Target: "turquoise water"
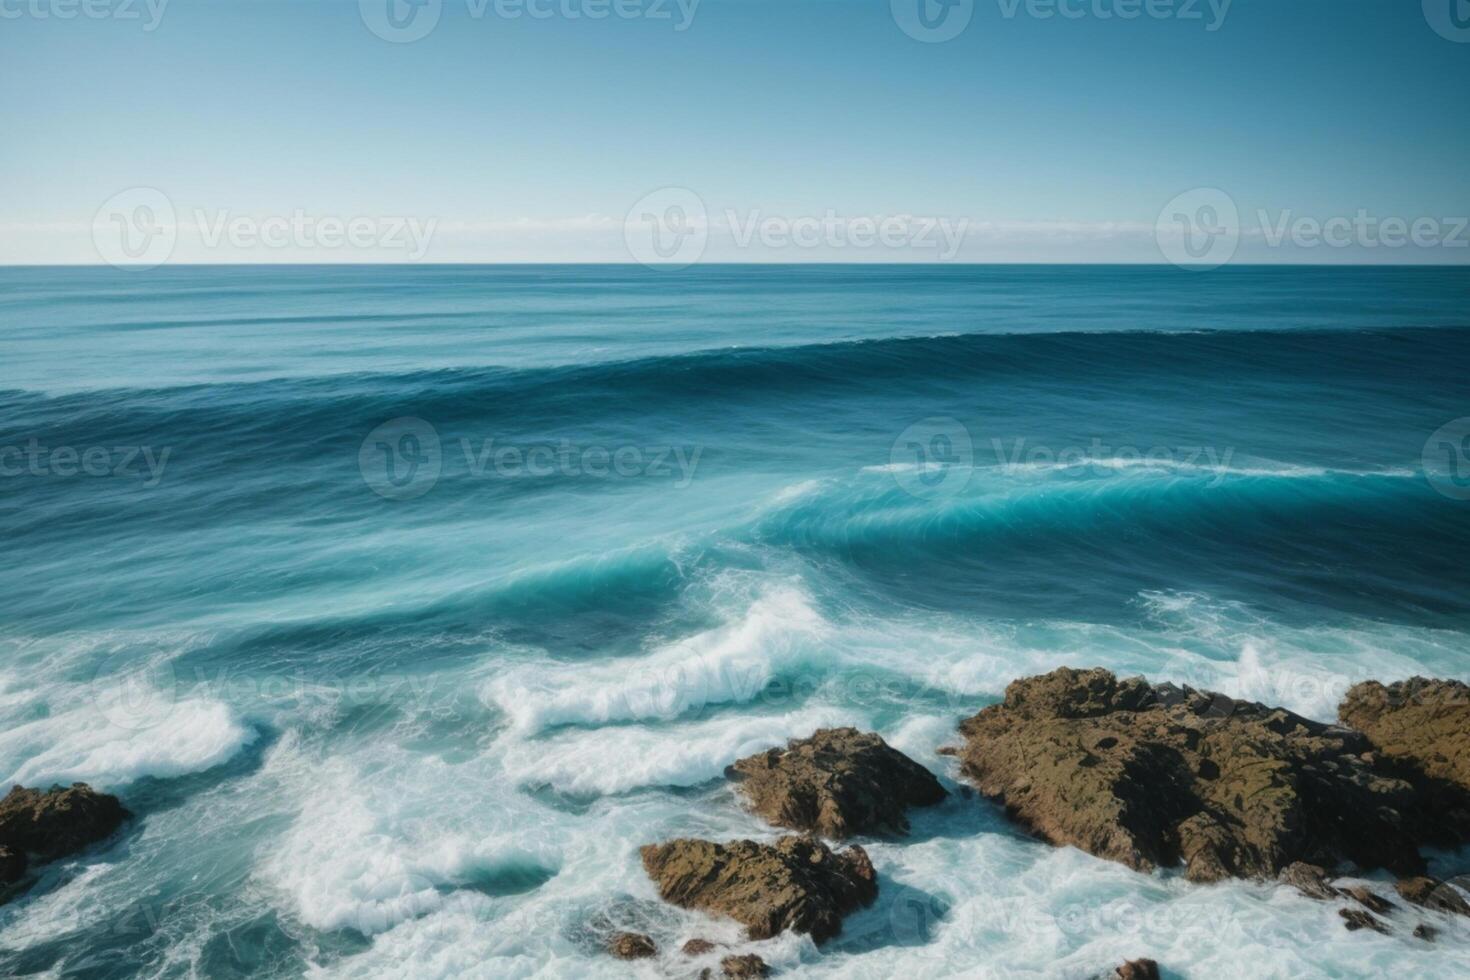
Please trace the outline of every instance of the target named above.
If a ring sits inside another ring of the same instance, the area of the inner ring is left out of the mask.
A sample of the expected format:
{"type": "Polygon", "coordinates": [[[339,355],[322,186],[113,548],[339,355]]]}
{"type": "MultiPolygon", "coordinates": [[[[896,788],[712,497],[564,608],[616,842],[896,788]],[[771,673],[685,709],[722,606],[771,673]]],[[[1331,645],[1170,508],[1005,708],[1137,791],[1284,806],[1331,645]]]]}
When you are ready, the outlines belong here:
{"type": "MultiPolygon", "coordinates": [[[[596,922],[609,917],[650,932],[670,951],[691,935],[736,940],[733,929],[654,902],[636,846],[675,835],[770,837],[721,780],[728,761],[827,723],[873,728],[956,786],[952,762],[934,751],[1013,678],[1070,663],[1184,681],[1330,718],[1344,688],[1363,677],[1470,676],[1470,427],[1470,274],[1460,270],[1233,268],[1205,275],[1138,267],[698,267],[678,273],[619,267],[0,269],[0,771],[27,785],[82,779],[120,794],[139,819],[115,845],[51,866],[30,893],[0,909],[0,973],[87,976],[623,976],[634,970],[597,953],[596,922]]],[[[883,897],[822,951],[791,936],[749,946],[791,976],[1083,976],[1140,954],[1196,976],[1364,976],[1470,970],[1470,931],[1446,920],[1441,942],[1343,932],[1333,907],[1262,885],[1191,886],[1024,840],[990,806],[960,796],[917,817],[911,840],[871,842],[883,897]]],[[[642,975],[684,975],[675,954],[642,975]]],[[[1455,855],[1436,856],[1442,874],[1466,870],[1455,855]]]]}

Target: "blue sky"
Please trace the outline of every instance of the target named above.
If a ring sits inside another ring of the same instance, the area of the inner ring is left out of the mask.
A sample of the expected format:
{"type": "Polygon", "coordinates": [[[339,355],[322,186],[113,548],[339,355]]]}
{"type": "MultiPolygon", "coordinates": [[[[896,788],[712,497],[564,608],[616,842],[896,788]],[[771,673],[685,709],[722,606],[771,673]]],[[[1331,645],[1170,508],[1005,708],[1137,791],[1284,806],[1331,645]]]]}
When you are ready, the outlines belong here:
{"type": "Polygon", "coordinates": [[[1470,213],[1470,133],[1462,97],[1470,88],[1470,43],[1408,0],[1152,0],[1154,13],[1123,20],[1131,0],[1061,0],[1070,17],[1038,0],[971,0],[970,21],[952,40],[926,44],[901,30],[905,0],[667,0],[617,0],[625,16],[589,17],[615,0],[523,0],[551,16],[533,17],[514,0],[437,0],[438,23],[421,40],[391,44],[368,29],[374,11],[398,0],[92,0],[94,18],[73,10],[83,0],[0,0],[0,227],[0,263],[99,262],[93,226],[106,202],[133,187],[161,191],[181,228],[171,261],[402,261],[390,246],[327,249],[300,240],[270,246],[207,235],[230,220],[370,218],[381,233],[397,218],[434,230],[415,258],[427,261],[630,261],[623,222],[638,199],[667,186],[694,192],[710,225],[704,260],[1162,261],[1154,229],[1167,202],[1195,188],[1220,188],[1238,208],[1243,240],[1235,261],[1467,261],[1452,219],[1470,213]],[[961,248],[837,247],[829,230],[810,248],[758,233],[742,247],[735,232],[761,221],[827,220],[839,238],[854,219],[909,216],[909,235],[926,219],[966,222],[961,248]],[[1434,246],[1395,248],[1273,246],[1251,228],[1267,218],[1436,220],[1434,246]]]}

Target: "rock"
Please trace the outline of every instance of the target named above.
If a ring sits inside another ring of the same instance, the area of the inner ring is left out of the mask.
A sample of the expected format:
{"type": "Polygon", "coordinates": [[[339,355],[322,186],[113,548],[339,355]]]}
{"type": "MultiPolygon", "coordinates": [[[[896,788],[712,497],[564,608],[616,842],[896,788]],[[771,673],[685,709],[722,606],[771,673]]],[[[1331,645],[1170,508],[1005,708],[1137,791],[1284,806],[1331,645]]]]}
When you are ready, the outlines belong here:
{"type": "Polygon", "coordinates": [[[906,810],[909,806],[929,806],[940,802],[948,795],[935,777],[926,769],[885,743],[880,736],[851,728],[821,729],[807,739],[791,740],[785,749],[773,749],[738,760],[730,769],[757,814],[774,824],[840,839],[858,834],[907,833],[906,810]]]}
{"type": "Polygon", "coordinates": [[[1352,898],[1371,911],[1380,914],[1386,914],[1391,912],[1396,908],[1394,904],[1362,886],[1353,886],[1341,890],[1342,894],[1352,898]]]}
{"type": "Polygon", "coordinates": [[[1287,866],[1280,874],[1280,880],[1297,888],[1298,891],[1312,898],[1327,900],[1336,898],[1340,892],[1331,885],[1324,869],[1318,866],[1298,861],[1287,866]]]}
{"type": "Polygon", "coordinates": [[[966,743],[961,770],[987,796],[1003,804],[1009,815],[1052,844],[1073,846],[1143,871],[1184,862],[1190,880],[1211,881],[1229,877],[1272,878],[1297,860],[1330,868],[1345,860],[1408,874],[1423,871],[1414,810],[1423,800],[1415,785],[1375,759],[1365,735],[1312,721],[1285,710],[1173,685],[1151,685],[1141,678],[1119,680],[1109,671],[1064,669],[1011,683],[1003,701],[960,723],[966,743]]]}
{"type": "Polygon", "coordinates": [[[45,792],[16,785],[0,802],[0,844],[14,851],[24,851],[43,860],[50,860],[76,852],[113,834],[129,815],[116,797],[96,792],[84,783],[75,783],[69,788],[54,787],[45,792]]]}
{"type": "Polygon", "coordinates": [[[1386,686],[1373,680],[1350,687],[1338,709],[1340,721],[1364,733],[1378,750],[1392,758],[1411,762],[1431,777],[1470,791],[1470,687],[1463,683],[1416,677],[1386,686]]]}
{"type": "Polygon", "coordinates": [[[25,853],[5,846],[0,846],[0,887],[14,884],[24,878],[28,865],[25,853]]]}
{"type": "Polygon", "coordinates": [[[743,980],[743,978],[763,978],[769,976],[769,968],[762,958],[754,954],[726,956],[721,961],[721,966],[724,977],[734,980],[743,980]]]}
{"type": "Polygon", "coordinates": [[[650,937],[637,933],[621,932],[613,935],[609,940],[607,948],[610,955],[618,959],[629,960],[651,958],[657,956],[657,946],[650,937]]]}
{"type": "Polygon", "coordinates": [[[1154,960],[1146,958],[1126,962],[1116,970],[1117,980],[1161,980],[1158,965],[1154,960]]]}
{"type": "Polygon", "coordinates": [[[701,956],[714,951],[717,947],[715,943],[709,941],[701,938],[693,938],[686,942],[683,946],[681,951],[684,955],[692,957],[701,956]]]}
{"type": "Polygon", "coordinates": [[[839,934],[843,916],[874,901],[877,894],[876,874],[866,853],[858,845],[836,853],[820,842],[806,837],[784,836],[772,846],[743,839],[724,844],[694,839],[678,839],[659,845],[645,845],[640,852],[644,868],[657,885],[662,899],[679,906],[727,916],[744,924],[751,939],[766,939],[788,929],[809,934],[818,944],[839,934]]]}
{"type": "Polygon", "coordinates": [[[1427,924],[1421,923],[1415,927],[1413,934],[1415,937],[1428,942],[1434,942],[1438,934],[1438,930],[1434,927],[1427,924]]]}
{"type": "Polygon", "coordinates": [[[1339,910],[1339,914],[1345,921],[1345,926],[1348,931],[1357,931],[1364,928],[1372,929],[1377,932],[1387,934],[1388,930],[1382,922],[1368,912],[1358,909],[1343,908],[1339,910]]]}
{"type": "Polygon", "coordinates": [[[1427,877],[1420,876],[1400,880],[1396,884],[1397,893],[1407,901],[1413,904],[1435,910],[1467,916],[1470,916],[1470,905],[1462,894],[1453,885],[1427,877]]]}

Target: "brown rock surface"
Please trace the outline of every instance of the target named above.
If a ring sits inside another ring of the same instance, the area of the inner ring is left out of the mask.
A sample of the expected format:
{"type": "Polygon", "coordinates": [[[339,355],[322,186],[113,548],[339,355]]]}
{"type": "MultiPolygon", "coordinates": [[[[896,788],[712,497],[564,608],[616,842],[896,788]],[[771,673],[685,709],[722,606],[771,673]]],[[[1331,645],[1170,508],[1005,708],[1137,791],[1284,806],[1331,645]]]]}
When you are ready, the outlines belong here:
{"type": "Polygon", "coordinates": [[[684,955],[692,957],[700,956],[714,951],[717,947],[715,943],[701,938],[693,938],[686,942],[683,946],[681,950],[684,955]]]}
{"type": "Polygon", "coordinates": [[[842,917],[876,899],[877,891],[876,875],[866,853],[857,845],[836,853],[820,842],[806,837],[784,836],[771,846],[743,839],[723,844],[694,839],[678,839],[659,845],[647,845],[640,850],[644,868],[657,885],[662,899],[683,907],[727,916],[744,924],[751,939],[769,938],[787,929],[810,934],[818,944],[840,933],[842,917]]]}
{"type": "Polygon", "coordinates": [[[1319,866],[1298,861],[1291,864],[1281,871],[1280,880],[1295,887],[1303,894],[1316,899],[1329,900],[1337,897],[1339,893],[1338,889],[1331,885],[1326,871],[1319,866]]]}
{"type": "Polygon", "coordinates": [[[1416,677],[1386,686],[1375,681],[1358,684],[1349,689],[1338,710],[1341,722],[1366,734],[1376,748],[1390,757],[1412,761],[1428,775],[1470,790],[1470,686],[1456,681],[1433,680],[1416,677]]]}
{"type": "Polygon", "coordinates": [[[1429,877],[1418,876],[1399,880],[1396,884],[1396,889],[1400,896],[1410,903],[1434,910],[1470,916],[1470,905],[1462,894],[1452,885],[1429,877]]]}
{"type": "Polygon", "coordinates": [[[0,846],[48,860],[74,853],[113,834],[128,815],[116,797],[96,792],[84,783],[76,783],[68,788],[55,787],[47,791],[29,789],[16,785],[0,802],[0,846]]]}
{"type": "Polygon", "coordinates": [[[1109,671],[1064,669],[1011,683],[1003,701],[962,722],[962,770],[987,796],[1004,804],[1009,814],[1049,843],[1074,846],[1143,871],[1184,862],[1189,879],[1206,882],[1229,877],[1273,877],[1296,860],[1331,867],[1343,860],[1413,874],[1423,870],[1415,815],[1423,799],[1419,788],[1395,768],[1379,762],[1365,735],[1314,722],[1284,710],[1173,685],[1151,685],[1141,678],[1119,680],[1109,671]]]}
{"type": "Polygon", "coordinates": [[[773,824],[842,839],[856,834],[907,833],[907,807],[924,806],[940,803],[947,794],[933,774],[887,744],[880,736],[851,728],[821,729],[808,738],[790,741],[785,749],[773,749],[739,760],[731,767],[741,790],[758,814],[773,824]]]}

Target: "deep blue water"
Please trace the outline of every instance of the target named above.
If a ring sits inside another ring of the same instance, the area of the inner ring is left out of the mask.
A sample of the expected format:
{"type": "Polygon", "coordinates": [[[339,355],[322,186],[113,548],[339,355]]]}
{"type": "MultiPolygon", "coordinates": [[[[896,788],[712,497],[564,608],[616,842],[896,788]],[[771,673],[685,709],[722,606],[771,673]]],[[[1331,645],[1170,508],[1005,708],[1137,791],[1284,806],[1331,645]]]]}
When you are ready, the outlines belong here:
{"type": "MultiPolygon", "coordinates": [[[[1145,267],[699,267],[676,273],[629,267],[0,269],[0,768],[16,782],[85,779],[120,793],[140,818],[122,842],[59,867],[0,913],[0,971],[111,975],[589,975],[613,970],[585,938],[588,918],[610,907],[670,939],[707,928],[694,916],[653,905],[635,846],[673,833],[764,835],[718,779],[734,756],[837,721],[873,728],[950,779],[949,762],[933,751],[1012,678],[1068,662],[1208,685],[1329,718],[1344,687],[1363,677],[1470,676],[1470,272],[1427,268],[1229,268],[1206,274],[1145,267]]],[[[1470,963],[1470,940],[1451,934],[1432,955],[1390,936],[1303,949],[1321,910],[1241,884],[1198,893],[1019,839],[979,803],[957,799],[918,823],[916,842],[873,847],[888,893],[946,910],[921,936],[891,897],[852,926],[850,945],[820,952],[786,939],[757,945],[768,960],[801,975],[945,975],[944,964],[1075,976],[1144,953],[1209,972],[1249,950],[1271,969],[1346,977],[1431,955],[1438,966],[1470,963]],[[1104,913],[1119,901],[1194,917],[1121,935],[1104,913]],[[992,922],[1003,898],[1054,923],[1068,907],[1099,913],[1074,930],[992,922]]]]}

